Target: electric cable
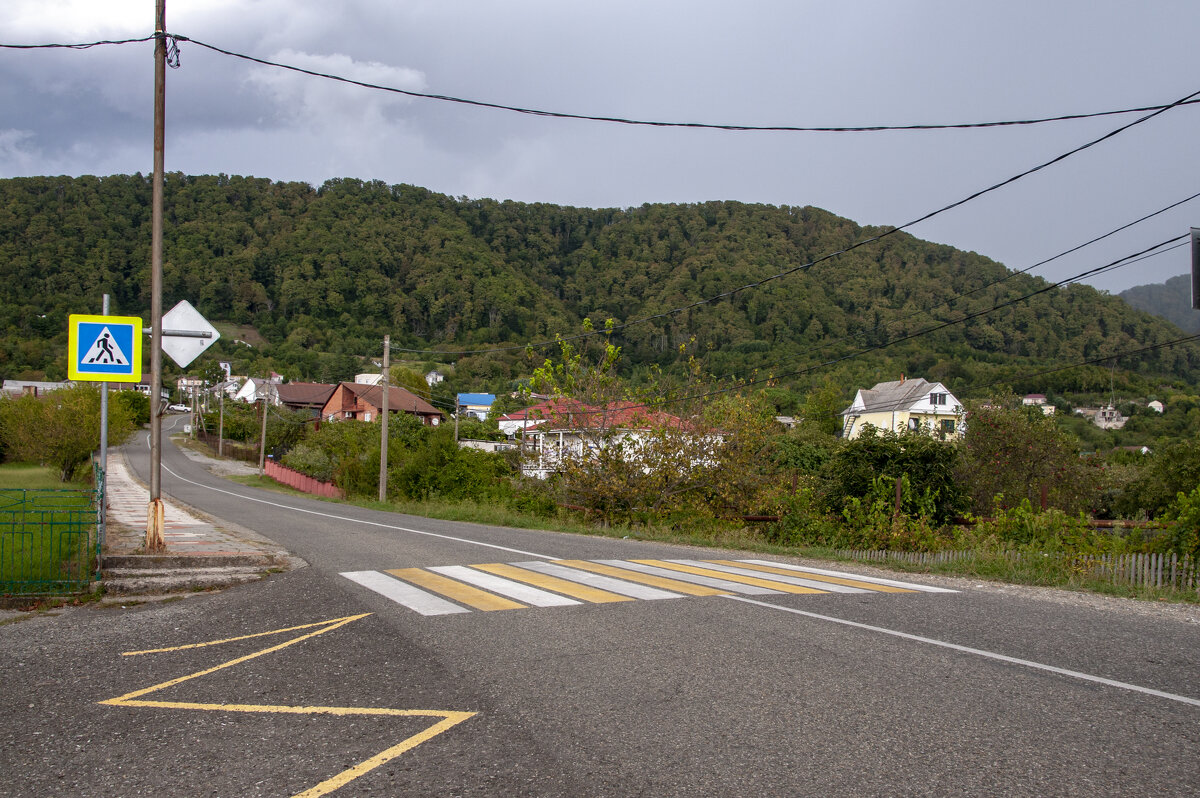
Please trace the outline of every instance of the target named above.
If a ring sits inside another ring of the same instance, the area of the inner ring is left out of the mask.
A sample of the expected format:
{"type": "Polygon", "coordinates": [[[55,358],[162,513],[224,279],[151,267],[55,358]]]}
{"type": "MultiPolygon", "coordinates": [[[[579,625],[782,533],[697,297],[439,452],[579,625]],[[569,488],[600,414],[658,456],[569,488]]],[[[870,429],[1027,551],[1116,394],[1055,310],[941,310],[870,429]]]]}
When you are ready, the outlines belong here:
{"type": "Polygon", "coordinates": [[[668,310],[614,325],[610,328],[560,337],[553,341],[546,341],[517,346],[494,347],[490,349],[450,351],[393,347],[398,351],[416,354],[432,354],[454,356],[534,349],[558,345],[565,342],[606,334],[671,316],[719,301],[808,269],[888,237],[1006,186],[1097,145],[1188,101],[1200,94],[1198,90],[1171,104],[1119,127],[1085,143],[1001,181],[883,232],[821,256],[805,263],[710,297],[668,310]]]}

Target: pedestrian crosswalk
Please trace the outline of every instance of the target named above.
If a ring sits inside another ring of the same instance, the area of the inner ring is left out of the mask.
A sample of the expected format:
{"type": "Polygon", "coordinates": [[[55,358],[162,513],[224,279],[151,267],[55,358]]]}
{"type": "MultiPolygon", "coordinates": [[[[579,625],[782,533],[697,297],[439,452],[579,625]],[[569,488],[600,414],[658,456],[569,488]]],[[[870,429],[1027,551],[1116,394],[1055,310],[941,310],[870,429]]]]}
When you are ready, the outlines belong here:
{"type": "Polygon", "coordinates": [[[896,580],[755,559],[732,560],[650,559],[624,560],[567,560],[561,560],[398,568],[381,571],[346,571],[340,575],[413,611],[426,616],[586,604],[725,595],[749,595],[760,596],[789,594],[946,593],[954,590],[896,580]]]}

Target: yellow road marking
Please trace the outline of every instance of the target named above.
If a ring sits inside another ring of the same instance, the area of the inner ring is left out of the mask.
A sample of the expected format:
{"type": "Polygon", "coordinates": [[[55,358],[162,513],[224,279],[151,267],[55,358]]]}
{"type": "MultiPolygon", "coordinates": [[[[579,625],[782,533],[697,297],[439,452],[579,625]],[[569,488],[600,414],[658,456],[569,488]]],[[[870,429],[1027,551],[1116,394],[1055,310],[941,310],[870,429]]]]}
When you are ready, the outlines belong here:
{"type": "Polygon", "coordinates": [[[174,651],[201,647],[312,628],[317,630],[267,648],[188,675],[176,678],[111,699],[98,702],[104,705],[188,710],[353,716],[427,717],[441,719],[430,727],[298,794],[294,798],[316,798],[330,793],[473,716],[475,712],[428,710],[411,710],[369,707],[291,706],[283,705],[223,704],[192,702],[143,700],[139,697],[222,670],[339,628],[369,615],[365,613],[311,624],[307,624],[255,634],[169,648],[124,652],[123,656],[174,651]]]}
{"type": "Polygon", "coordinates": [[[777,590],[783,592],[798,594],[824,594],[829,592],[813,588],[792,585],[775,581],[708,569],[672,562],[657,560],[632,560],[642,564],[710,577],[777,590]]]}
{"type": "Polygon", "coordinates": [[[480,610],[489,611],[527,608],[525,605],[463,583],[442,575],[417,568],[389,569],[386,572],[418,586],[423,587],[480,610]]]}
{"type": "Polygon", "coordinates": [[[701,585],[684,582],[677,580],[616,567],[605,564],[581,560],[561,560],[555,561],[565,566],[589,571],[647,585],[690,595],[700,596],[729,595],[729,592],[701,585]]]}
{"type": "Polygon", "coordinates": [[[330,621],[299,625],[291,627],[218,640],[163,648],[124,652],[121,656],[133,656],[156,653],[161,653],[206,647],[279,634],[287,632],[327,625],[342,620],[355,620],[362,617],[366,617],[366,614],[357,616],[350,616],[346,619],[334,619],[330,621]]]}
{"type": "Polygon", "coordinates": [[[501,563],[488,564],[471,566],[483,571],[593,603],[603,603],[635,600],[631,598],[600,589],[501,563]]]}
{"type": "Polygon", "coordinates": [[[713,560],[714,563],[726,565],[812,580],[888,593],[907,593],[920,592],[910,589],[856,580],[755,564],[737,561],[719,560],[713,560]]]}

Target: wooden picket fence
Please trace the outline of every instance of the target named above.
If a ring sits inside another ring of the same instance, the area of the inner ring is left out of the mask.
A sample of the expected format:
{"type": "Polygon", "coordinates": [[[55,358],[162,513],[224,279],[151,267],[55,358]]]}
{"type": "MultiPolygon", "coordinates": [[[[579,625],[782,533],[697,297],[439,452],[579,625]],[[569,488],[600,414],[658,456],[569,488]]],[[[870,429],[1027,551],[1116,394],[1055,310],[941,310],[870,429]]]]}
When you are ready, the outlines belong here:
{"type": "MultiPolygon", "coordinates": [[[[1165,554],[1085,555],[1047,555],[1036,553],[1005,552],[985,555],[989,557],[999,556],[1013,563],[1036,559],[1043,561],[1047,556],[1058,558],[1066,566],[1079,575],[1105,580],[1114,585],[1200,592],[1200,561],[1187,555],[1165,554]]],[[[897,562],[915,565],[930,565],[980,559],[980,554],[970,551],[907,552],[883,550],[838,550],[837,555],[853,560],[869,562],[897,562]]]]}

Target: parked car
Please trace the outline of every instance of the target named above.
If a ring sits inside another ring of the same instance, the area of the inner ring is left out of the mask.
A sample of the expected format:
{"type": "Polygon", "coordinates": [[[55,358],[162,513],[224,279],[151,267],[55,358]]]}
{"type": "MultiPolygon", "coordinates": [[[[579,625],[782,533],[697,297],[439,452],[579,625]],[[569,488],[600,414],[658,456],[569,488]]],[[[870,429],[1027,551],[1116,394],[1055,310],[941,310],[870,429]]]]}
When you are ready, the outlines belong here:
{"type": "Polygon", "coordinates": [[[190,406],[182,404],[170,404],[167,409],[170,412],[186,413],[191,411],[190,406]]]}

